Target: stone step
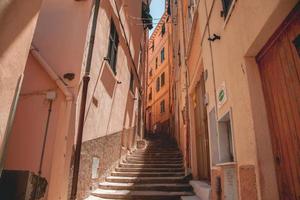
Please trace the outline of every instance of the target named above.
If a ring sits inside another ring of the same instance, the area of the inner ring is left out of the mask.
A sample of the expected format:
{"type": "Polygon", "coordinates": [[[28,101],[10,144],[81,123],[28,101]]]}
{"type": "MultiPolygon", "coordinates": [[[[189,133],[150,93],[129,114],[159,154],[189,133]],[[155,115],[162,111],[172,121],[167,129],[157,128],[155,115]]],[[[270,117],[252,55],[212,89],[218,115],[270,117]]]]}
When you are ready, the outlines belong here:
{"type": "Polygon", "coordinates": [[[145,149],[137,149],[133,152],[178,152],[181,151],[177,148],[172,148],[168,149],[162,148],[147,148],[145,149]]]}
{"type": "Polygon", "coordinates": [[[180,153],[180,151],[178,150],[150,150],[152,151],[148,150],[135,150],[137,151],[133,151],[133,153],[180,153]]]}
{"type": "Polygon", "coordinates": [[[114,176],[105,177],[107,182],[122,183],[188,183],[188,179],[187,181],[184,176],[178,177],[130,177],[114,176]]]}
{"type": "Polygon", "coordinates": [[[152,157],[182,157],[181,153],[177,152],[179,153],[164,153],[160,152],[154,153],[149,153],[135,152],[137,153],[133,153],[129,155],[137,156],[152,157]]]}
{"type": "Polygon", "coordinates": [[[119,166],[122,167],[131,168],[129,167],[136,168],[179,168],[183,167],[183,164],[136,164],[124,163],[120,163],[119,166]]]}
{"type": "Polygon", "coordinates": [[[117,167],[115,170],[115,171],[120,172],[184,172],[184,168],[183,167],[175,168],[133,168],[117,167]]]}
{"type": "Polygon", "coordinates": [[[181,159],[181,161],[172,160],[168,161],[160,160],[134,160],[127,159],[122,161],[124,162],[122,163],[137,164],[181,164],[183,163],[181,159]]]}
{"type": "Polygon", "coordinates": [[[183,176],[185,175],[184,172],[112,172],[111,174],[112,176],[116,176],[133,177],[166,177],[175,176],[173,177],[179,176],[183,176]]]}
{"type": "Polygon", "coordinates": [[[159,184],[161,183],[155,184],[145,184],[125,183],[116,183],[108,182],[104,182],[99,184],[99,188],[102,189],[120,190],[124,190],[147,191],[151,190],[160,191],[192,191],[192,187],[188,184],[171,184],[173,183],[165,184],[159,184]]]}
{"type": "Polygon", "coordinates": [[[193,193],[191,192],[181,192],[183,191],[176,192],[156,191],[140,191],[120,190],[108,190],[98,189],[92,192],[93,197],[94,196],[102,198],[119,199],[134,199],[143,200],[147,199],[156,200],[154,199],[161,200],[179,200],[181,196],[186,196],[193,195],[193,193]]]}
{"type": "Polygon", "coordinates": [[[153,155],[143,155],[132,154],[128,155],[128,157],[140,159],[170,159],[168,158],[177,159],[181,159],[183,158],[182,155],[179,154],[175,155],[176,154],[172,155],[159,155],[161,154],[153,155]]]}
{"type": "Polygon", "coordinates": [[[172,158],[174,157],[163,158],[159,157],[149,158],[140,157],[132,156],[128,156],[126,159],[130,161],[183,161],[183,159],[178,157],[172,158]]]}
{"type": "Polygon", "coordinates": [[[209,200],[211,199],[210,195],[211,191],[211,187],[208,183],[201,181],[197,181],[193,180],[189,182],[191,183],[190,184],[193,188],[193,190],[198,197],[202,200],[209,200]]]}
{"type": "Polygon", "coordinates": [[[183,196],[182,195],[181,200],[203,200],[201,199],[197,196],[183,196]]]}

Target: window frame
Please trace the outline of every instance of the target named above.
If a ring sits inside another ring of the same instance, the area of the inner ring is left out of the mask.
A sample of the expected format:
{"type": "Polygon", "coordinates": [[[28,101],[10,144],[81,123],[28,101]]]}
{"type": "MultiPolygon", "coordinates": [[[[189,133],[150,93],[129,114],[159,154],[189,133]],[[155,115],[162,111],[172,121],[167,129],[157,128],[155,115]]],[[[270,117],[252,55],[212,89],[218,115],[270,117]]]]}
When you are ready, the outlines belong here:
{"type": "Polygon", "coordinates": [[[163,63],[165,59],[165,50],[164,46],[161,50],[160,57],[161,55],[161,63],[163,63]]]}
{"type": "Polygon", "coordinates": [[[165,84],[165,73],[164,71],[161,75],[160,82],[161,82],[161,86],[162,88],[165,84]]]}
{"type": "Polygon", "coordinates": [[[131,69],[130,74],[130,83],[129,88],[132,93],[134,92],[134,75],[131,69]]]}
{"type": "Polygon", "coordinates": [[[152,99],[152,88],[150,86],[149,90],[149,94],[148,99],[150,102],[152,99]]]}
{"type": "Polygon", "coordinates": [[[158,76],[156,80],[156,91],[159,92],[160,88],[160,76],[158,76]]]}
{"type": "Polygon", "coordinates": [[[165,35],[166,31],[165,23],[163,23],[161,31],[161,37],[163,37],[165,35]]]}
{"type": "Polygon", "coordinates": [[[111,18],[111,23],[109,37],[108,49],[107,54],[108,62],[112,71],[116,76],[117,68],[116,69],[117,62],[118,51],[119,41],[119,37],[118,32],[115,25],[113,20],[111,18]]]}
{"type": "Polygon", "coordinates": [[[160,112],[161,114],[165,113],[166,109],[165,111],[165,100],[163,99],[160,103],[160,112]]]}

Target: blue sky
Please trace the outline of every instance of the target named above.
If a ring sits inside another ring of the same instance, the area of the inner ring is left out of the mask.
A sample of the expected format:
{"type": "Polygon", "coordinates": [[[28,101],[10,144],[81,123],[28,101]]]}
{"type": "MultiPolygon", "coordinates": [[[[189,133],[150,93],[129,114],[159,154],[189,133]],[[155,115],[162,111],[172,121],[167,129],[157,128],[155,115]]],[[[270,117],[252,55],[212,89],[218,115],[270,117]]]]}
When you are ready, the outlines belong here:
{"type": "Polygon", "coordinates": [[[165,8],[165,0],[152,0],[151,4],[150,5],[150,13],[153,18],[153,28],[150,32],[150,36],[151,35],[153,31],[154,31],[156,26],[159,21],[160,20],[156,20],[159,18],[163,15],[165,8]]]}

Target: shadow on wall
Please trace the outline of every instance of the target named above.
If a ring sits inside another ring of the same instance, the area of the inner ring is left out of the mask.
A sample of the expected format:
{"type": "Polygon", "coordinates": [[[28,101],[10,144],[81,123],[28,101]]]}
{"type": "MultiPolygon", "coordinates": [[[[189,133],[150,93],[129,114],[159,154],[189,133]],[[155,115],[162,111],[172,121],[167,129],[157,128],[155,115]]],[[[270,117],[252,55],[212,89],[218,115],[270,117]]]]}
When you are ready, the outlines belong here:
{"type": "Polygon", "coordinates": [[[10,0],[6,1],[0,1],[0,23],[1,27],[0,34],[0,58],[10,46],[18,37],[27,27],[30,22],[38,13],[40,9],[41,1],[43,0],[31,0],[29,4],[28,1],[20,0],[10,0]]]}

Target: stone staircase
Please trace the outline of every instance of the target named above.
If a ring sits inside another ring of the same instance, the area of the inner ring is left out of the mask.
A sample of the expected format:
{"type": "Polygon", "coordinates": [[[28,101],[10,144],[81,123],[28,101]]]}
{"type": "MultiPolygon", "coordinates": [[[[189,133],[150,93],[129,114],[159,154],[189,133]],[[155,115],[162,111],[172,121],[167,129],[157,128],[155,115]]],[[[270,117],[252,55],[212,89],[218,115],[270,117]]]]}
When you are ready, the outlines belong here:
{"type": "Polygon", "coordinates": [[[189,185],[189,178],[185,176],[182,156],[174,142],[170,142],[169,138],[157,138],[149,141],[145,149],[138,149],[128,155],[111,174],[111,176],[106,177],[106,181],[99,184],[99,188],[91,193],[91,196],[85,200],[98,200],[127,199],[150,200],[177,200],[181,198],[181,196],[192,196],[193,194],[191,185],[189,185]]]}

